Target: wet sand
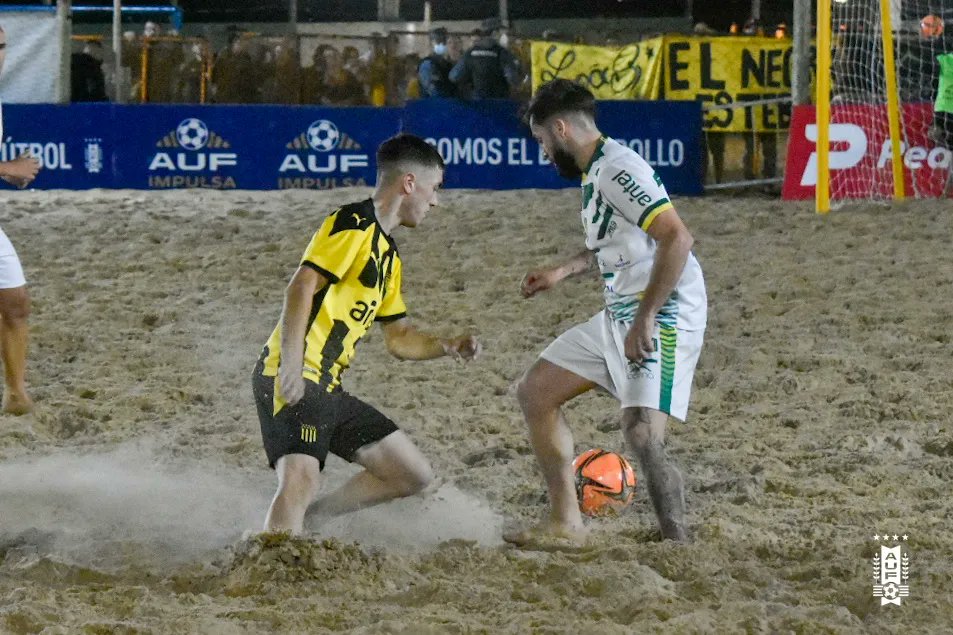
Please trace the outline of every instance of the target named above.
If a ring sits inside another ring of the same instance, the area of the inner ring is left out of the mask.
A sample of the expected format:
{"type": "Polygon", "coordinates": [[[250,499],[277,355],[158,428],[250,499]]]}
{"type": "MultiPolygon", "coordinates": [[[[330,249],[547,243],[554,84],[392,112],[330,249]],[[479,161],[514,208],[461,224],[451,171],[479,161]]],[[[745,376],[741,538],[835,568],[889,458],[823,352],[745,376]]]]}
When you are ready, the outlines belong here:
{"type": "MultiPolygon", "coordinates": [[[[516,293],[526,269],[572,255],[582,249],[577,190],[450,193],[419,229],[396,232],[405,266],[404,295],[415,323],[444,336],[471,329],[484,341],[485,355],[475,363],[401,362],[389,357],[376,328],[362,343],[344,385],[394,418],[432,460],[439,479],[426,494],[340,519],[305,540],[254,537],[276,482],[262,451],[249,380],[252,365],[279,314],[283,289],[312,233],[332,206],[366,196],[369,190],[325,192],[4,192],[2,226],[20,252],[34,300],[29,380],[38,410],[26,418],[0,417],[0,633],[459,633],[804,632],[945,632],[952,621],[953,557],[948,526],[953,459],[953,402],[951,212],[948,202],[855,206],[818,218],[809,206],[753,197],[680,199],[675,204],[694,234],[710,297],[710,320],[687,425],[670,427],[669,449],[686,477],[692,545],[660,542],[645,488],[623,516],[592,521],[594,539],[586,547],[519,551],[501,543],[503,527],[541,518],[547,502],[513,393],[513,384],[551,338],[600,309],[599,279],[574,279],[529,302],[516,293]],[[872,595],[874,534],[908,535],[911,592],[901,606],[882,606],[872,595]]],[[[598,446],[622,450],[617,406],[609,397],[593,393],[566,408],[578,451],[598,446]]],[[[327,479],[339,483],[355,468],[331,459],[327,479]]]]}

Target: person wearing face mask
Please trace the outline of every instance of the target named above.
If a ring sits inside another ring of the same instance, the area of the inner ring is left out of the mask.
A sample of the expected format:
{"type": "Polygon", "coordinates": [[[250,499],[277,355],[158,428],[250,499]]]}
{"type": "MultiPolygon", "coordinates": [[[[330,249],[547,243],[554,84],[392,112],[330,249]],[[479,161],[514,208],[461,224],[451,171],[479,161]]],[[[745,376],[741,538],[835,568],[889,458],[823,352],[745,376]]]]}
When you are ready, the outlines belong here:
{"type": "Polygon", "coordinates": [[[421,96],[426,97],[452,98],[457,96],[457,87],[450,79],[450,72],[453,66],[448,54],[448,33],[446,28],[439,27],[432,30],[430,34],[433,52],[421,61],[417,70],[421,96]]]}
{"type": "Polygon", "coordinates": [[[497,18],[490,18],[483,21],[479,31],[480,37],[471,49],[467,51],[450,73],[450,80],[459,87],[468,86],[472,88],[470,95],[473,99],[496,98],[510,98],[511,89],[519,84],[521,79],[519,60],[503,45],[505,35],[502,22],[497,18]]]}

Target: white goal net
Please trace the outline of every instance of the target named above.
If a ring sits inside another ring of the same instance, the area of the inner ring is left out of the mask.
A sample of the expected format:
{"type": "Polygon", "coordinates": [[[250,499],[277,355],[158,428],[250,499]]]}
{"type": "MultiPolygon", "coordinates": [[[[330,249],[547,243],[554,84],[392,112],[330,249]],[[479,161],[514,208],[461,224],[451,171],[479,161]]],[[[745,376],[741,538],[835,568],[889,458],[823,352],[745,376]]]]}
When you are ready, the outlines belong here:
{"type": "MultiPolygon", "coordinates": [[[[891,135],[889,123],[889,94],[882,34],[884,25],[879,0],[825,0],[831,3],[831,50],[830,197],[833,201],[847,199],[888,199],[894,197],[891,135]]],[[[949,196],[953,123],[945,115],[933,116],[941,70],[940,56],[953,53],[953,0],[891,0],[889,13],[896,75],[895,83],[898,102],[899,130],[906,196],[919,198],[949,196]]]]}

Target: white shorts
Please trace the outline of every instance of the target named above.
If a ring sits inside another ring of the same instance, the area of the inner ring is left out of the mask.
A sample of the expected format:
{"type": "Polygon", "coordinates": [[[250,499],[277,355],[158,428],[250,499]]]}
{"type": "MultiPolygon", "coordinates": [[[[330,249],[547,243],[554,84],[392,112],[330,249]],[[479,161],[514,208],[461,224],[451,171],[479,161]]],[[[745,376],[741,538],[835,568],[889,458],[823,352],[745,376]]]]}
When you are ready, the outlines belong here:
{"type": "Polygon", "coordinates": [[[4,232],[0,228],[0,289],[4,289],[15,288],[24,286],[26,282],[20,261],[12,244],[4,232]]]}
{"type": "Polygon", "coordinates": [[[629,361],[624,355],[624,341],[630,326],[610,319],[604,310],[585,323],[576,326],[563,333],[540,354],[542,358],[601,386],[621,402],[621,408],[644,407],[658,410],[682,421],[686,419],[693,375],[703,343],[704,331],[686,331],[656,324],[656,353],[637,366],[629,361]]]}

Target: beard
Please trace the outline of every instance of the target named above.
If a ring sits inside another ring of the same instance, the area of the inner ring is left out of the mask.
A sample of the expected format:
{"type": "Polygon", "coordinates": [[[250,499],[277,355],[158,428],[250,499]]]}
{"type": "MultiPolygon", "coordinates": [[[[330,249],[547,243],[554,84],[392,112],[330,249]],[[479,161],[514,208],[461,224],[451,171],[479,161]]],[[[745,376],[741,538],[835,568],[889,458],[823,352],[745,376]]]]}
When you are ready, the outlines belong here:
{"type": "Polygon", "coordinates": [[[573,156],[562,148],[555,148],[552,157],[552,161],[559,175],[565,178],[575,180],[581,178],[582,174],[582,170],[578,166],[573,156]]]}

